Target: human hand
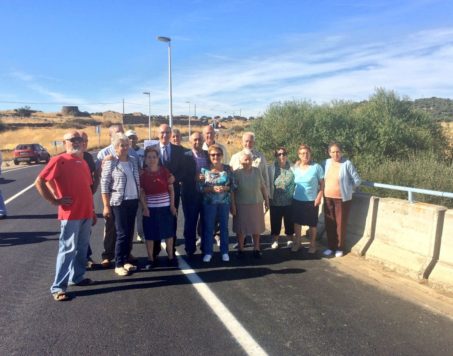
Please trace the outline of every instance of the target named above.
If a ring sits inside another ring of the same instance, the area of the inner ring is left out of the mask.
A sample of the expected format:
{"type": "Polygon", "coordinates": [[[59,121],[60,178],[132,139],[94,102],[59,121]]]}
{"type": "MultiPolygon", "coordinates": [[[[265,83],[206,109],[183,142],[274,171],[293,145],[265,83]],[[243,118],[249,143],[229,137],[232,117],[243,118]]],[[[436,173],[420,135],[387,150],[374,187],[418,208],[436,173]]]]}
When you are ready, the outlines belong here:
{"type": "Polygon", "coordinates": [[[111,207],[109,206],[105,206],[103,209],[103,217],[106,219],[110,218],[112,216],[111,211],[111,207]]]}
{"type": "Polygon", "coordinates": [[[143,210],[143,216],[148,217],[150,216],[149,208],[148,207],[144,207],[143,210]]]}
{"type": "Polygon", "coordinates": [[[73,201],[71,197],[65,196],[67,197],[56,198],[54,199],[53,204],[58,205],[71,205],[73,201]]]}
{"type": "Polygon", "coordinates": [[[172,215],[177,216],[177,211],[176,207],[172,206],[170,206],[170,210],[172,214],[172,215]]]}
{"type": "Polygon", "coordinates": [[[92,222],[92,226],[96,225],[97,221],[97,216],[95,211],[93,209],[92,222]]]}

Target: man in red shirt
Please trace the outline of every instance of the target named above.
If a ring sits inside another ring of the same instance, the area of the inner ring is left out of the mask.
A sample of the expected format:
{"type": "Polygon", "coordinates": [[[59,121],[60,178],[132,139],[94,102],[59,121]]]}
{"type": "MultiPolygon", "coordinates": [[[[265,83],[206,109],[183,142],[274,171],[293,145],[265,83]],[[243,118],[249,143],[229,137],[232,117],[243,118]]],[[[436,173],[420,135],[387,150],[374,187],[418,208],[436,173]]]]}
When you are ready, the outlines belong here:
{"type": "Polygon", "coordinates": [[[35,186],[42,197],[58,207],[58,218],[61,223],[61,231],[59,239],[59,247],[56,264],[56,276],[50,291],[56,301],[62,301],[70,299],[66,291],[68,284],[81,285],[87,285],[93,282],[84,276],[87,258],[87,251],[94,212],[94,208],[91,188],[92,182],[89,168],[83,157],[82,143],[83,139],[77,131],[69,131],[64,136],[66,153],[53,157],[35,180],[35,186]]]}

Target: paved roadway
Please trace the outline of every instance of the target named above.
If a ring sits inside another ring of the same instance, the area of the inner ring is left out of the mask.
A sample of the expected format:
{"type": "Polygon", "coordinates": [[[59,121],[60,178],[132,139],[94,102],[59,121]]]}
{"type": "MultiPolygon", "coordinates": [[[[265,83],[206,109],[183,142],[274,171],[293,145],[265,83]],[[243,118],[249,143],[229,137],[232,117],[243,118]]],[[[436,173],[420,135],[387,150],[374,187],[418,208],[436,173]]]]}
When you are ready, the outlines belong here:
{"type": "MultiPolygon", "coordinates": [[[[453,355],[453,320],[415,305],[340,272],[324,259],[309,259],[303,253],[293,254],[285,247],[275,251],[266,249],[260,261],[249,258],[238,262],[233,255],[230,263],[222,264],[216,255],[211,265],[205,266],[199,260],[191,263],[192,271],[186,267],[187,278],[181,270],[162,268],[151,272],[141,271],[127,278],[117,278],[111,270],[88,271],[87,276],[100,282],[96,286],[70,288],[75,297],[71,302],[57,303],[52,300],[48,289],[53,277],[59,229],[54,207],[39,197],[33,188],[7,204],[9,218],[0,222],[0,355],[137,355],[233,355],[256,354],[283,355],[453,355]],[[207,285],[220,302],[211,309],[195,287],[203,289],[207,285]],[[231,312],[230,318],[225,307],[231,312]]],[[[25,166],[21,169],[4,172],[1,186],[5,201],[32,183],[42,166],[25,166]]],[[[92,240],[94,255],[99,261],[103,225],[101,220],[93,229],[92,240]]],[[[134,244],[134,253],[144,263],[145,250],[142,244],[134,244]]],[[[96,198],[98,217],[102,213],[98,194],[96,198]]],[[[181,245],[178,252],[184,253],[181,245]]]]}

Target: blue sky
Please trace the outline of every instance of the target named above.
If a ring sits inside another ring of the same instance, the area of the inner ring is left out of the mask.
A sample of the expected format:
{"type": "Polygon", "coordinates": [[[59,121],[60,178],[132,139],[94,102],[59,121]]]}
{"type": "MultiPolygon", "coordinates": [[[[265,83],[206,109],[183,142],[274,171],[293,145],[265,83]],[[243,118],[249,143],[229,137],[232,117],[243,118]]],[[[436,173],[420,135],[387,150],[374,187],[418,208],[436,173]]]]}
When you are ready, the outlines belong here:
{"type": "Polygon", "coordinates": [[[78,105],[80,110],[92,112],[111,110],[122,111],[122,100],[125,99],[125,112],[148,112],[148,99],[142,91],[151,92],[151,114],[168,114],[167,45],[156,40],[158,35],[172,37],[173,111],[175,115],[188,113],[190,100],[192,113],[196,103],[198,115],[234,115],[254,116],[264,113],[271,102],[309,99],[319,104],[335,100],[364,100],[379,86],[412,99],[432,96],[453,98],[453,1],[419,0],[368,1],[356,0],[325,1],[253,0],[189,0],[185,1],[165,0],[94,0],[60,1],[0,0],[0,109],[12,109],[27,105],[42,111],[59,111],[62,105],[78,105]]]}

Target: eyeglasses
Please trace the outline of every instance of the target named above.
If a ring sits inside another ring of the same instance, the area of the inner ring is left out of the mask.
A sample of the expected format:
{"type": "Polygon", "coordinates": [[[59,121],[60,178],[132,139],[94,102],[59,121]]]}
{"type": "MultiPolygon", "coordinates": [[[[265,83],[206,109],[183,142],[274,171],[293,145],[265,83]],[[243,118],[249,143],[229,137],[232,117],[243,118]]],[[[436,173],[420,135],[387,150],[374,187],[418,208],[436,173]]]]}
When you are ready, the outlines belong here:
{"type": "Polygon", "coordinates": [[[214,153],[209,155],[212,157],[219,157],[223,155],[220,153],[214,153]]]}
{"type": "Polygon", "coordinates": [[[70,141],[72,143],[79,143],[83,142],[83,138],[81,137],[72,137],[69,139],[65,139],[65,141],[70,141]]]}
{"type": "Polygon", "coordinates": [[[276,156],[287,156],[287,153],[281,152],[276,154],[278,155],[276,156]]]}

